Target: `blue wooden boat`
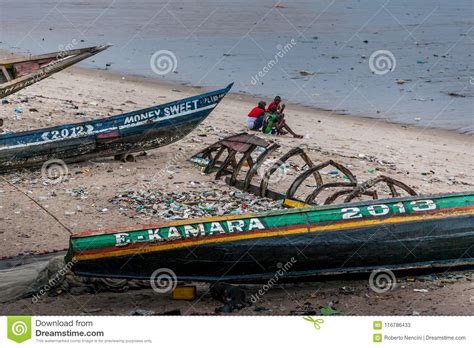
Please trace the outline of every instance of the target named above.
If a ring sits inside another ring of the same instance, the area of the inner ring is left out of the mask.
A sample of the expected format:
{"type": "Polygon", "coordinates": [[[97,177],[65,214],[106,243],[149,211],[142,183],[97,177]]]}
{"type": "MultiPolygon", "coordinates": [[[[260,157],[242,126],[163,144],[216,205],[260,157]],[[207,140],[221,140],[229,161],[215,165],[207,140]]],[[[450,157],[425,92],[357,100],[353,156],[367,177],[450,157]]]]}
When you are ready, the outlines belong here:
{"type": "Polygon", "coordinates": [[[123,155],[164,146],[180,140],[198,126],[212,111],[229,91],[233,84],[229,84],[226,88],[169,103],[102,119],[35,130],[8,134],[0,136],[0,172],[23,167],[38,166],[51,159],[59,159],[65,162],[75,162],[100,157],[123,155]]]}

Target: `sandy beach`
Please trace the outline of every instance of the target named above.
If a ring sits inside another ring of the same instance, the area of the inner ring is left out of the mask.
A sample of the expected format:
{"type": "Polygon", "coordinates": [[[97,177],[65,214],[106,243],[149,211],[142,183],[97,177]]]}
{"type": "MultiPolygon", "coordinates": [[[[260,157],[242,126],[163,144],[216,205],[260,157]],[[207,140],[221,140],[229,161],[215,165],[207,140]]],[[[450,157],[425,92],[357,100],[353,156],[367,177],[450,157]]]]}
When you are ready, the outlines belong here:
{"type": "MultiPolygon", "coordinates": [[[[236,191],[202,173],[187,158],[221,137],[244,131],[246,115],[258,100],[248,96],[231,93],[199,128],[182,140],[169,146],[149,151],[132,162],[125,163],[108,158],[68,165],[69,173],[63,182],[51,184],[38,169],[6,173],[2,177],[39,202],[73,232],[157,222],[158,218],[117,203],[114,198],[125,192],[150,190],[180,193],[191,192],[197,195],[204,190],[217,190],[223,195],[236,191]]],[[[404,181],[421,194],[472,191],[474,184],[472,152],[473,137],[448,131],[391,123],[371,118],[357,118],[288,103],[286,111],[288,121],[298,133],[304,134],[304,139],[296,140],[287,136],[261,136],[281,143],[283,152],[295,146],[304,146],[315,163],[331,159],[346,165],[362,180],[382,174],[404,181]]],[[[72,68],[9,97],[9,103],[2,105],[3,130],[12,132],[100,118],[203,93],[204,88],[165,84],[137,77],[125,76],[105,71],[72,68]],[[15,108],[20,108],[23,113],[14,113],[15,108]]],[[[461,272],[459,278],[446,273],[435,280],[401,278],[402,286],[396,291],[381,295],[370,293],[366,280],[352,281],[335,281],[318,284],[276,287],[265,299],[265,307],[271,309],[260,314],[289,314],[307,307],[327,306],[329,302],[341,311],[353,314],[406,314],[449,315],[472,314],[472,272],[461,272]],[[424,294],[413,291],[420,287],[428,289],[424,294]]],[[[67,249],[69,233],[23,194],[4,182],[0,182],[0,257],[67,249]]],[[[126,314],[135,308],[150,308],[158,312],[179,308],[186,314],[204,314],[212,312],[218,305],[202,290],[202,299],[192,303],[167,301],[166,297],[155,296],[151,289],[120,294],[66,295],[55,298],[45,298],[35,306],[27,299],[0,306],[0,313],[15,312],[45,314],[80,314],[99,307],[98,314],[126,314]],[[117,301],[125,301],[118,309],[117,301]]],[[[283,180],[274,184],[274,190],[284,190],[283,180]]],[[[253,314],[254,309],[248,308],[237,314],[253,314]]]]}

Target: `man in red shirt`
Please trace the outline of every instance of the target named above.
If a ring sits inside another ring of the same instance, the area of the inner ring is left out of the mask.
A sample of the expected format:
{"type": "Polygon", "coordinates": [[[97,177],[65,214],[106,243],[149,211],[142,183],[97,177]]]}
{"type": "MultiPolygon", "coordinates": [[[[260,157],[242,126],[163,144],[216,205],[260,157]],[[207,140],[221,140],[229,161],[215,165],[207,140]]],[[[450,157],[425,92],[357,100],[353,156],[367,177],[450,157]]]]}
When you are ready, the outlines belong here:
{"type": "Polygon", "coordinates": [[[248,115],[247,121],[247,125],[250,130],[259,130],[262,125],[265,111],[266,104],[264,101],[260,101],[257,106],[252,109],[248,115]]]}
{"type": "MultiPolygon", "coordinates": [[[[281,96],[276,96],[273,102],[270,103],[267,109],[267,115],[274,114],[279,114],[276,124],[272,124],[272,128],[276,128],[277,134],[280,135],[284,135],[290,133],[293,137],[298,138],[303,138],[303,136],[295,133],[288,125],[285,120],[285,115],[283,112],[285,108],[285,104],[281,103],[281,96]]],[[[263,121],[265,125],[262,130],[265,134],[270,132],[266,124],[268,119],[265,117],[263,121]]]]}
{"type": "Polygon", "coordinates": [[[276,107],[276,111],[280,113],[282,112],[285,106],[284,104],[281,104],[281,98],[280,96],[276,96],[272,102],[269,105],[267,109],[267,113],[268,112],[275,106],[276,107]]]}

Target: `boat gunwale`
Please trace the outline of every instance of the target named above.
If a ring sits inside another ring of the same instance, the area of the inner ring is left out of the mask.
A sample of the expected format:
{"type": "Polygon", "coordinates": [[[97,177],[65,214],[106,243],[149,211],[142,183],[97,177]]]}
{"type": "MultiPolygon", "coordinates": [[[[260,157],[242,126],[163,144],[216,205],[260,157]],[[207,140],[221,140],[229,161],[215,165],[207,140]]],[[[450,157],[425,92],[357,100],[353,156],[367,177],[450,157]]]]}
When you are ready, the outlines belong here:
{"type": "MultiPolygon", "coordinates": [[[[151,111],[159,107],[162,108],[173,105],[177,103],[182,103],[200,98],[204,98],[210,96],[223,93],[228,93],[232,87],[234,83],[230,83],[227,87],[198,95],[181,99],[163,104],[157,104],[153,106],[142,109],[136,110],[121,114],[98,119],[92,120],[76,123],[68,123],[50,127],[11,133],[2,135],[0,135],[0,141],[5,140],[10,140],[13,138],[28,135],[33,135],[39,133],[46,132],[60,128],[74,127],[94,124],[106,122],[113,121],[131,116],[132,114],[143,113],[151,111]]],[[[200,110],[196,109],[195,111],[197,112],[200,110]]]]}
{"type": "Polygon", "coordinates": [[[60,54],[66,53],[66,56],[62,58],[68,58],[82,53],[95,52],[99,53],[104,50],[112,46],[111,44],[102,44],[100,45],[92,46],[75,49],[58,51],[42,54],[31,55],[14,58],[0,60],[0,66],[23,63],[25,62],[55,58],[60,54]]]}
{"type": "MultiPolygon", "coordinates": [[[[232,215],[214,216],[195,219],[185,219],[153,224],[120,227],[103,229],[89,230],[75,233],[70,236],[70,240],[80,238],[114,234],[118,233],[138,231],[154,228],[160,228],[185,225],[188,224],[194,224],[235,220],[253,218],[269,217],[299,213],[315,212],[342,208],[360,206],[364,206],[388,203],[395,203],[427,199],[446,198],[469,196],[474,196],[474,191],[468,191],[466,192],[456,192],[445,194],[414,196],[380,199],[361,202],[341,203],[342,204],[318,206],[303,208],[295,208],[266,212],[262,212],[238,215],[232,215]]],[[[428,215],[427,211],[421,212],[413,212],[402,214],[399,216],[418,215],[428,215]]],[[[474,206],[474,199],[471,204],[465,204],[459,208],[474,206]]],[[[365,218],[364,221],[372,219],[370,218],[365,218]]],[[[441,209],[433,211],[438,213],[441,209]]]]}
{"type": "MultiPolygon", "coordinates": [[[[446,212],[440,211],[436,214],[424,214],[418,213],[415,215],[411,214],[407,216],[393,216],[385,218],[373,218],[357,221],[363,224],[360,226],[353,226],[356,221],[350,220],[345,220],[338,223],[332,223],[324,224],[313,223],[309,225],[303,224],[270,228],[264,231],[258,230],[247,232],[237,232],[232,234],[203,236],[195,239],[176,239],[164,241],[151,241],[133,242],[124,246],[111,246],[95,248],[81,249],[76,246],[72,252],[73,256],[80,259],[100,259],[116,257],[115,253],[124,253],[124,255],[135,254],[137,249],[140,250],[140,254],[146,254],[170,250],[175,250],[185,248],[192,246],[209,245],[221,243],[260,238],[275,238],[285,236],[320,233],[345,232],[363,229],[383,224],[389,226],[413,223],[418,223],[417,219],[425,217],[427,218],[421,222],[428,223],[438,221],[441,219],[451,219],[468,218],[473,215],[472,209],[467,210],[467,214],[462,214],[463,211],[459,208],[448,208],[451,210],[460,210],[461,214],[449,216],[441,216],[446,212]],[[387,221],[391,218],[412,218],[408,221],[387,221]]],[[[70,250],[73,245],[71,243],[70,250]]]]}

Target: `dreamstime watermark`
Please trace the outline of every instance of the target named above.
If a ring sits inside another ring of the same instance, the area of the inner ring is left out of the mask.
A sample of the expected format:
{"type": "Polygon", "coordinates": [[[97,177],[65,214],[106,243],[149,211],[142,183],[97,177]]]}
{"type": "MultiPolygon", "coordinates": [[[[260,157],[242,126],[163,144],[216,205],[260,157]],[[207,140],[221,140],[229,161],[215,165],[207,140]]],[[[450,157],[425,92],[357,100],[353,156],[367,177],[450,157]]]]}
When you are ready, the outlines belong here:
{"type": "Polygon", "coordinates": [[[150,59],[150,66],[153,72],[158,75],[165,75],[176,70],[177,66],[177,58],[174,53],[168,50],[159,50],[152,55],[150,59]]]}
{"type": "Polygon", "coordinates": [[[394,274],[391,270],[387,269],[376,269],[371,272],[369,279],[369,285],[372,290],[377,293],[384,293],[393,290],[396,286],[397,282],[396,278],[394,274]]]}
{"type": "Polygon", "coordinates": [[[32,336],[32,320],[30,316],[8,316],[7,319],[7,338],[15,342],[20,343],[29,340],[32,336]]]}
{"type": "Polygon", "coordinates": [[[62,45],[59,46],[59,52],[57,52],[56,57],[52,60],[46,64],[40,69],[32,73],[30,77],[22,82],[17,83],[0,90],[0,95],[6,95],[25,87],[38,82],[45,78],[52,72],[57,69],[61,70],[58,66],[62,61],[63,63],[63,58],[67,57],[71,51],[78,43],[76,39],[72,39],[71,42],[64,46],[62,45]]]}
{"type": "Polygon", "coordinates": [[[369,190],[372,187],[376,184],[378,183],[377,178],[373,178],[366,181],[359,185],[357,189],[358,193],[362,194],[366,194],[370,193],[369,190]]]}
{"type": "Polygon", "coordinates": [[[289,169],[286,163],[275,160],[266,160],[258,169],[258,174],[261,179],[265,179],[267,176],[268,183],[274,184],[278,183],[286,178],[288,174],[291,169],[289,169]]]}
{"type": "Polygon", "coordinates": [[[53,184],[57,184],[65,180],[69,173],[69,168],[63,160],[59,159],[51,159],[43,163],[41,170],[41,174],[44,181],[53,184]]]}
{"type": "Polygon", "coordinates": [[[11,332],[16,336],[21,336],[27,333],[28,333],[28,326],[25,322],[21,321],[15,321],[11,326],[11,332]]]}
{"type": "Polygon", "coordinates": [[[62,45],[62,44],[58,46],[59,50],[59,51],[56,57],[57,59],[61,59],[68,55],[70,51],[74,49],[78,44],[78,43],[77,39],[72,39],[70,42],[65,45],[62,45]]]}
{"type": "Polygon", "coordinates": [[[165,176],[169,175],[170,171],[171,171],[181,164],[185,159],[186,157],[185,151],[176,151],[171,159],[172,160],[167,161],[164,167],[165,168],[160,169],[154,176],[154,178],[156,178],[160,179],[165,176]]]}
{"type": "Polygon", "coordinates": [[[157,293],[163,294],[164,293],[168,293],[172,291],[176,288],[177,284],[177,277],[175,273],[171,269],[167,268],[160,268],[155,270],[150,277],[150,284],[153,290],[157,293]]]}
{"type": "Polygon", "coordinates": [[[74,47],[78,45],[78,41],[76,39],[72,39],[68,44],[64,45],[59,45],[58,47],[59,51],[56,55],[55,60],[49,63],[45,68],[40,70],[38,74],[33,78],[34,82],[38,82],[43,79],[52,71],[56,68],[56,65],[69,55],[70,51],[74,49],[74,47]]]}
{"type": "Polygon", "coordinates": [[[150,190],[154,189],[156,184],[161,184],[162,179],[168,177],[172,176],[174,172],[173,170],[177,167],[186,159],[186,155],[185,151],[175,151],[171,159],[167,161],[163,167],[156,171],[152,177],[148,181],[144,181],[140,183],[141,188],[146,190],[150,190]]]}
{"type": "Polygon", "coordinates": [[[277,51],[274,55],[273,58],[269,60],[265,66],[252,77],[250,81],[252,85],[255,85],[280,61],[280,59],[284,58],[287,53],[296,45],[296,41],[293,37],[289,42],[284,45],[278,44],[277,47],[277,51]]]}
{"type": "Polygon", "coordinates": [[[59,285],[62,281],[65,275],[71,270],[74,265],[78,262],[76,258],[72,258],[72,260],[70,261],[54,274],[54,276],[49,279],[47,284],[42,287],[37,293],[33,295],[32,300],[33,303],[37,303],[40,299],[40,298],[59,285]]]}
{"type": "Polygon", "coordinates": [[[274,286],[279,282],[280,278],[284,276],[294,265],[297,261],[293,256],[289,261],[284,264],[280,263],[277,264],[278,269],[273,276],[273,277],[268,280],[266,284],[265,284],[254,294],[250,295],[250,301],[254,304],[260,301],[263,296],[274,286]]]}
{"type": "Polygon", "coordinates": [[[370,55],[369,62],[369,67],[372,72],[378,75],[384,75],[388,73],[393,71],[396,67],[396,60],[394,55],[390,51],[386,50],[377,50],[370,55]]]}

